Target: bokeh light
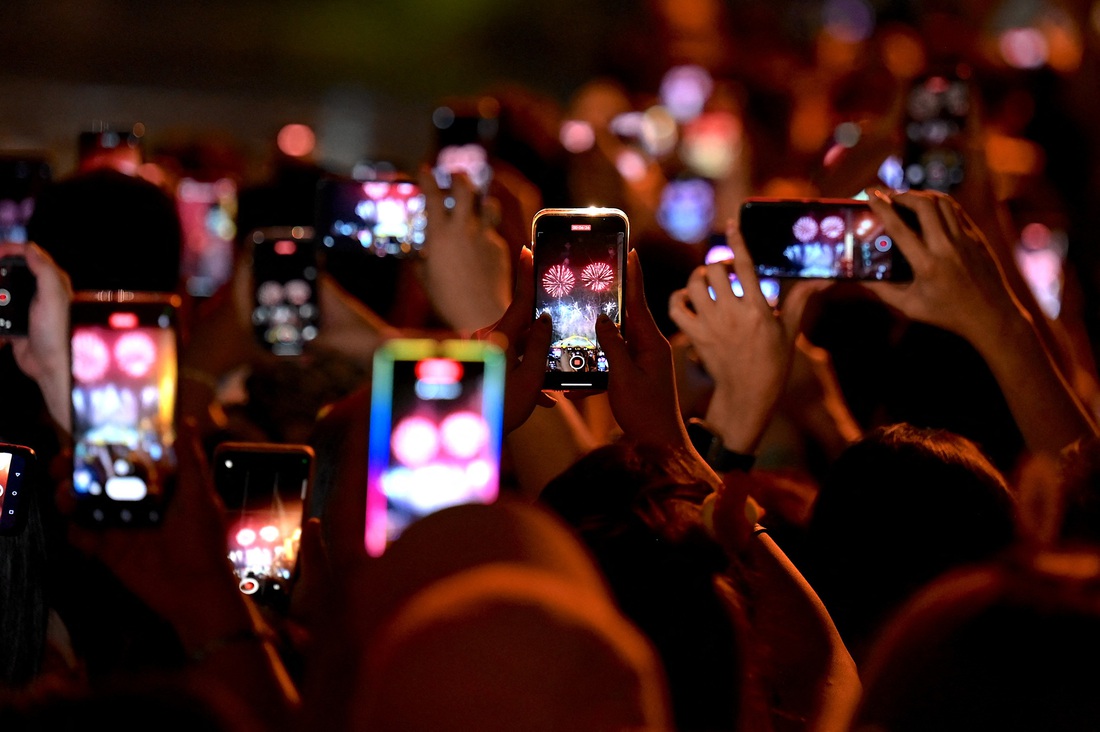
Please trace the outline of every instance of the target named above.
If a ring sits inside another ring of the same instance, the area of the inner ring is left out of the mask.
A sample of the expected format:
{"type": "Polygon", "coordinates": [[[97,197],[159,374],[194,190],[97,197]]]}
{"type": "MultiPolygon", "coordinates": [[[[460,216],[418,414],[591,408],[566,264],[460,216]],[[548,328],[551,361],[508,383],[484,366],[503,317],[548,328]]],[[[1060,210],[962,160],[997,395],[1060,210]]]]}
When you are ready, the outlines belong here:
{"type": "Polygon", "coordinates": [[[828,0],[824,5],[822,11],[823,26],[826,33],[841,41],[849,43],[857,43],[868,39],[874,30],[875,20],[874,10],[866,0],[828,0]]]}
{"type": "Polygon", "coordinates": [[[316,138],[314,132],[308,125],[296,123],[290,123],[281,128],[277,136],[277,146],[282,153],[291,157],[304,157],[313,152],[316,144],[316,138]]]}
{"type": "Polygon", "coordinates": [[[591,125],[585,121],[575,120],[567,120],[560,126],[559,138],[562,145],[568,152],[578,154],[590,150],[595,144],[595,133],[591,125]]]}

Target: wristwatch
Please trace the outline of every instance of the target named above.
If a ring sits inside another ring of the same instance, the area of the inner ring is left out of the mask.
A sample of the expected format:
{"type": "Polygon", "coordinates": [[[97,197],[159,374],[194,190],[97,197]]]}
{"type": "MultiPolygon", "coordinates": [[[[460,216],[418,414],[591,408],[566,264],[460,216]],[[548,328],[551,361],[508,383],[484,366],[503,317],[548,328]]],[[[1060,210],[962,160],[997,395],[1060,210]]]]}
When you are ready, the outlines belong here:
{"type": "Polygon", "coordinates": [[[694,447],[707,463],[717,472],[722,473],[736,470],[747,472],[752,468],[755,462],[755,456],[736,452],[728,449],[724,446],[721,437],[713,427],[701,419],[691,418],[687,424],[687,432],[694,447]]]}

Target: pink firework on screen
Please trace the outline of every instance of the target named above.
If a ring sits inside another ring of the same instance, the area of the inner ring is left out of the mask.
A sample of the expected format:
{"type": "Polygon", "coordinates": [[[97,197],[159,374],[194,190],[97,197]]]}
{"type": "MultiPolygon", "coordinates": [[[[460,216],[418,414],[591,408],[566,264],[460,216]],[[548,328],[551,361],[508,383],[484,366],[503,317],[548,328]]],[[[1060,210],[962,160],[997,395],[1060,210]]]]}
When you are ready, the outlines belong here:
{"type": "Polygon", "coordinates": [[[601,292],[609,289],[614,279],[614,274],[612,268],[608,264],[601,262],[598,262],[587,265],[581,272],[581,280],[589,289],[595,292],[601,292]]]}
{"type": "Polygon", "coordinates": [[[542,284],[546,292],[552,297],[563,297],[571,292],[575,284],[575,278],[573,274],[567,266],[559,264],[549,268],[542,278],[542,284]]]}
{"type": "Polygon", "coordinates": [[[793,234],[798,241],[805,243],[812,241],[817,236],[818,230],[818,224],[812,217],[804,216],[796,220],[792,228],[793,234]]]}
{"type": "Polygon", "coordinates": [[[821,223],[820,229],[822,233],[826,238],[833,239],[838,239],[844,235],[846,227],[843,219],[838,216],[827,216],[821,223]]]}

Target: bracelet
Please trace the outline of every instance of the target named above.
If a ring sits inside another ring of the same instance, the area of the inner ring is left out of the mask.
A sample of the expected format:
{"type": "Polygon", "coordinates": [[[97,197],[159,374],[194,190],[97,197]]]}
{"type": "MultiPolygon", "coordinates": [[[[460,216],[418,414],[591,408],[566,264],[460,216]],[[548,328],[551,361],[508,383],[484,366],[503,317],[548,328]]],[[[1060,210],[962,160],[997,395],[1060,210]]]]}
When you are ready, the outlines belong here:
{"type": "Polygon", "coordinates": [[[197,650],[188,654],[189,660],[195,663],[201,663],[217,653],[230,646],[242,643],[258,642],[262,645],[272,641],[273,639],[270,633],[265,633],[253,628],[247,628],[216,638],[197,650]]]}
{"type": "Polygon", "coordinates": [[[219,380],[208,372],[185,366],[179,369],[179,378],[189,380],[206,386],[216,393],[219,388],[219,380]]]}

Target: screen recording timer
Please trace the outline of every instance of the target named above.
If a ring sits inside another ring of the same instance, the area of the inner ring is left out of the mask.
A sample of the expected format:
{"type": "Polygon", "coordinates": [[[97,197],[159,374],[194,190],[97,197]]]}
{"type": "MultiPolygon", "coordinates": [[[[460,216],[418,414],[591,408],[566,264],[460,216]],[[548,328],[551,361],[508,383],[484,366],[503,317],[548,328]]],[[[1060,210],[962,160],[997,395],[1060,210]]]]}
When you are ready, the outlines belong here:
{"type": "Polygon", "coordinates": [[[552,343],[547,358],[544,388],[551,390],[606,389],[608,377],[608,363],[595,332],[596,319],[602,314],[621,326],[625,265],[629,228],[627,216],[618,209],[545,209],[536,214],[532,226],[535,279],[535,319],[548,313],[553,323],[552,343]]]}

